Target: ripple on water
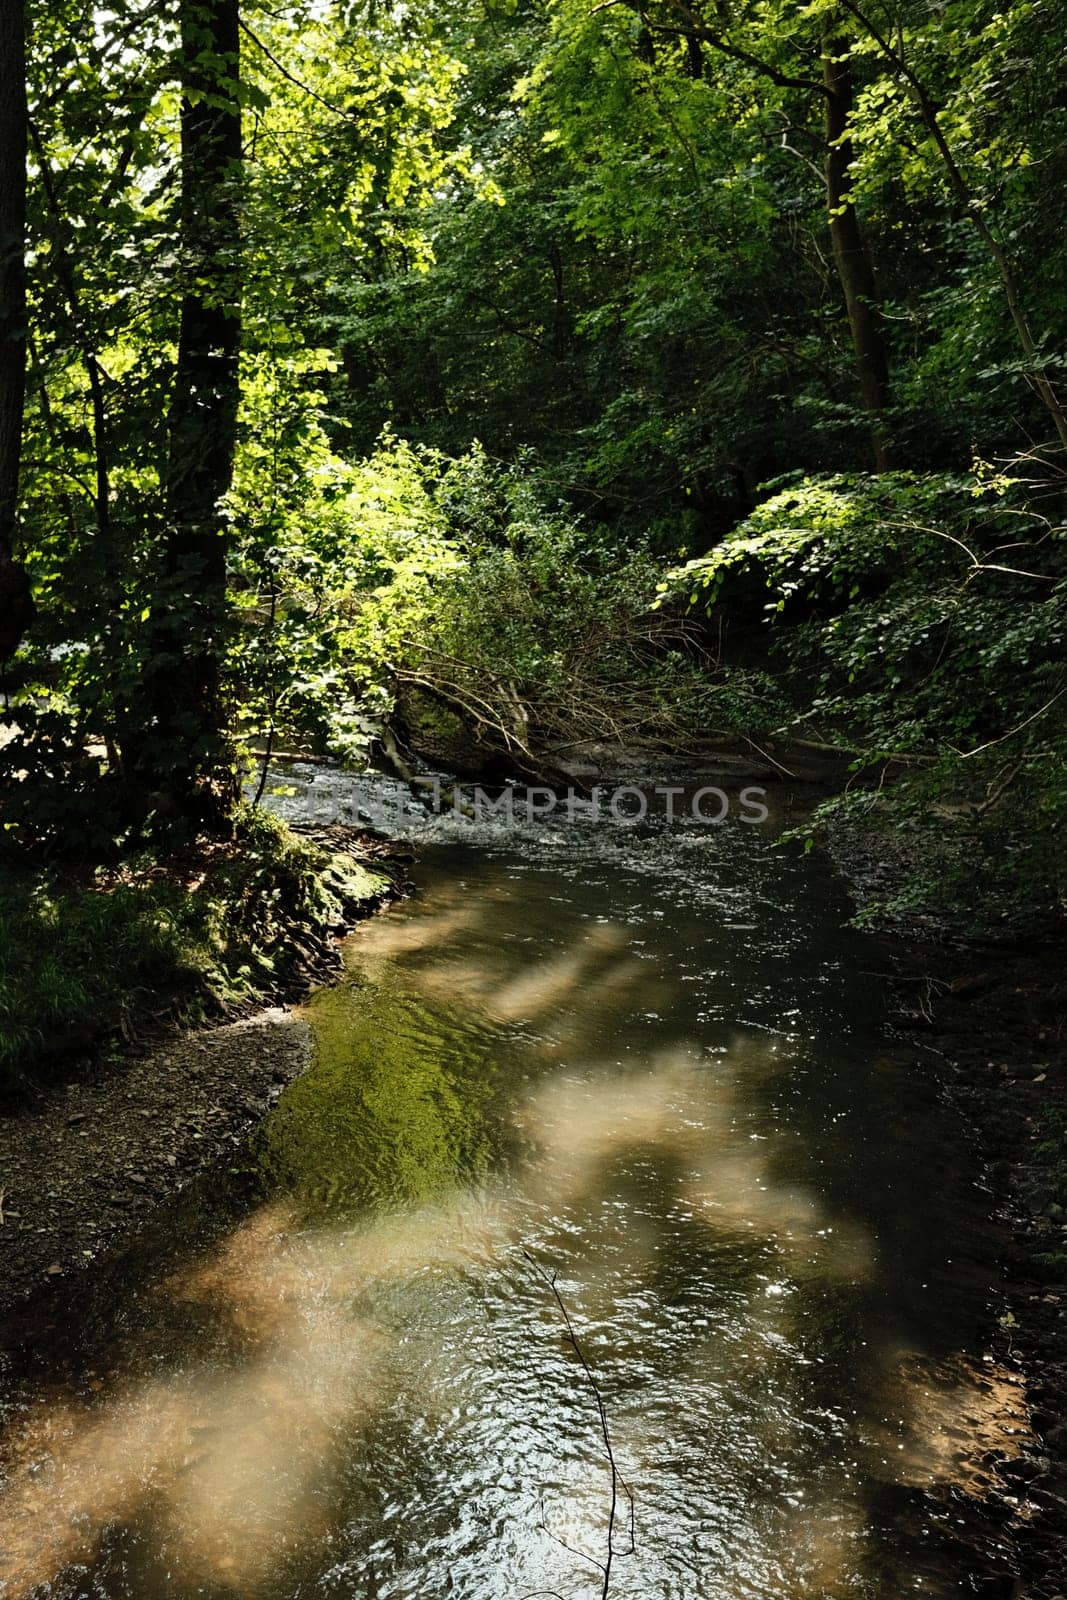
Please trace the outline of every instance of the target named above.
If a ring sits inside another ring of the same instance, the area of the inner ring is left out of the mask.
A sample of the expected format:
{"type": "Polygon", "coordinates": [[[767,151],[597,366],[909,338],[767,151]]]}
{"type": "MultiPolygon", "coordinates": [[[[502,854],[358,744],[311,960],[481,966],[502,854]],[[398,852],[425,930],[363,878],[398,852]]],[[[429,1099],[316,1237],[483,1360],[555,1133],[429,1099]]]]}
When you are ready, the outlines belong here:
{"type": "Polygon", "coordinates": [[[545,1275],[555,1283],[605,1398],[616,1461],[634,1497],[635,1550],[628,1554],[628,1501],[622,1492],[610,1591],[615,1600],[899,1600],[900,1593],[957,1594],[964,1559],[944,1509],[986,1492],[984,1454],[1013,1451],[1027,1424],[1019,1388],[969,1356],[987,1290],[977,1174],[948,1109],[924,1088],[922,1064],[885,1056],[872,981],[877,948],[842,929],[844,902],[818,863],[781,857],[750,834],[616,833],[430,846],[420,869],[422,895],[361,929],[346,948],[346,980],[311,1003],[318,1057],[262,1127],[234,1182],[177,1207],[156,1244],[103,1278],[90,1317],[95,1346],[61,1329],[75,1377],[70,1389],[11,1374],[0,1524],[6,1600],[47,1592],[54,1600],[346,1596],[514,1600],[538,1590],[593,1597],[603,1589],[610,1479],[595,1399],[545,1275]]]}

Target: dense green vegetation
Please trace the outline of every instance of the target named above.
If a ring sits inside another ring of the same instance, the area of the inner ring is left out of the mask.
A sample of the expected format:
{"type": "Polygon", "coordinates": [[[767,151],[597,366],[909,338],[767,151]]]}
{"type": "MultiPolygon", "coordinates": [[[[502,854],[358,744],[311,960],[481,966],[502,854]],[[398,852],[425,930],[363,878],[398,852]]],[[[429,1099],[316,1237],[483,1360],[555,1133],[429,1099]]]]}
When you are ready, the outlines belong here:
{"type": "Polygon", "coordinates": [[[324,957],[320,930],[339,930],[359,907],[380,898],[389,880],[351,859],[291,833],[270,817],[240,811],[231,844],[204,845],[168,863],[166,873],[152,856],[132,857],[117,869],[0,872],[0,1097],[71,1066],[104,1045],[169,1025],[225,1016],[266,994],[283,996],[295,978],[311,976],[324,957]]]}
{"type": "Polygon", "coordinates": [[[930,473],[806,478],[768,497],[710,553],[675,571],[664,583],[737,622],[760,610],[771,627],[772,657],[781,682],[800,714],[790,726],[799,736],[847,743],[854,781],[815,813],[820,820],[859,819],[894,835],[889,851],[913,857],[891,897],[867,909],[922,914],[987,933],[1013,921],[1056,921],[1062,909],[1067,825],[1064,720],[1058,701],[1065,689],[1067,549],[1033,485],[981,469],[969,478],[930,473]]]}
{"type": "Polygon", "coordinates": [[[841,806],[893,830],[920,868],[897,894],[899,907],[969,906],[972,923],[1063,910],[1065,349],[1067,263],[1062,0],[710,4],[700,0],[482,0],[479,4],[267,6],[252,0],[128,0],[102,12],[29,0],[4,8],[0,124],[0,646],[8,700],[0,772],[4,851],[13,863],[106,865],[231,834],[241,779],[282,742],[404,767],[420,754],[551,779],[565,747],[590,736],[691,748],[697,740],[795,738],[844,750],[853,768],[841,806]]]}

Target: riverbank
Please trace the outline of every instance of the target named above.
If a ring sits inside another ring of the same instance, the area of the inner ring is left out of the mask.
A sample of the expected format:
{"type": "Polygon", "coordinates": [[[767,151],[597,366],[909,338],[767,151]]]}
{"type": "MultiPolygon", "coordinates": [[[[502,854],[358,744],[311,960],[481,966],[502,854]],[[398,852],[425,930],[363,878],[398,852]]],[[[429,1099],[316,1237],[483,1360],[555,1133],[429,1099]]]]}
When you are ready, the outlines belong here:
{"type": "Polygon", "coordinates": [[[29,1105],[52,1084],[88,1077],[112,1048],[162,1037],[183,1026],[232,1020],[267,1003],[287,1000],[328,975],[336,963],[336,935],[394,890],[388,859],[396,853],[381,838],[353,828],[288,827],[277,818],[246,808],[229,838],[200,842],[171,856],[150,853],[97,867],[0,861],[0,1111],[29,1105]]]}
{"type": "MultiPolygon", "coordinates": [[[[143,967],[124,973],[115,964],[115,949],[101,948],[95,970],[85,965],[70,1025],[33,1051],[34,1072],[0,1110],[0,1316],[130,1239],[156,1206],[234,1150],[310,1057],[310,1032],[287,1006],[340,969],[340,940],[357,922],[406,890],[403,851],[370,834],[341,826],[291,833],[268,820],[269,855],[262,841],[239,863],[182,861],[139,881],[145,900],[127,900],[126,918],[136,930],[148,906],[172,905],[175,893],[202,899],[187,924],[215,930],[214,944],[175,940],[163,946],[168,958],[153,969],[153,988],[143,988],[143,967]],[[113,1009],[93,1015],[93,979],[113,1009]]],[[[55,969],[30,975],[37,987],[55,981],[55,969]]]]}
{"type": "Polygon", "coordinates": [[[35,1108],[0,1118],[0,1171],[3,1175],[0,1286],[0,1317],[10,1316],[20,1302],[76,1273],[89,1269],[102,1254],[127,1243],[160,1203],[178,1193],[191,1179],[222,1162],[266,1112],[285,1084],[304,1070],[310,1058],[310,1036],[305,1022],[283,1007],[273,1007],[236,1022],[189,1032],[160,1047],[130,1055],[95,1081],[69,1083],[35,1108]]]}
{"type": "MultiPolygon", "coordinates": [[[[1067,1383],[1067,1172],[1058,1157],[1067,1123],[1067,1056],[1060,1018],[1064,1010],[1063,953],[1053,949],[981,945],[928,936],[888,939],[886,980],[895,1006],[892,1027],[945,1063],[937,1077],[958,1119],[960,1141],[979,1141],[992,1186],[989,1225],[1005,1269],[992,1305],[986,1344],[970,1351],[999,1382],[1004,1374],[1031,1413],[1039,1446],[1024,1442],[1018,1451],[993,1450],[979,1465],[990,1487],[957,1518],[968,1573],[976,1565],[985,1575],[966,1591],[995,1600],[1052,1600],[1061,1593],[1059,1577],[1067,1564],[1067,1383]]],[[[4,1258],[0,1303],[10,1336],[49,1321],[49,1306],[68,1303],[76,1272],[91,1284],[102,1259],[129,1244],[157,1207],[205,1171],[225,1172],[247,1134],[310,1060],[310,1036],[302,1019],[277,1006],[122,1058],[98,1078],[54,1091],[35,1113],[0,1121],[0,1186],[8,1186],[0,1235],[4,1258]],[[29,1294],[24,1318],[14,1302],[29,1294]]],[[[324,822],[339,797],[330,785],[317,781],[318,805],[300,804],[325,820],[312,839],[328,854],[346,846],[369,872],[388,850],[385,843],[324,822]]],[[[891,884],[893,863],[840,838],[829,842],[856,900],[891,884]]],[[[336,926],[322,937],[323,977],[336,962],[336,926]]]]}

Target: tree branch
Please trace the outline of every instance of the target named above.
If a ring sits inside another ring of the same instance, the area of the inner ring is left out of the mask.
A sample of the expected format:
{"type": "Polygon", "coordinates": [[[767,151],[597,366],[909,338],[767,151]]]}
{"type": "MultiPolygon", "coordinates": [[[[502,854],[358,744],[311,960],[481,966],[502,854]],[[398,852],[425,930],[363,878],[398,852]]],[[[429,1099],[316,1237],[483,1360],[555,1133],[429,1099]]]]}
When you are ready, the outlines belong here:
{"type": "Polygon", "coordinates": [[[332,103],[296,76],[283,65],[259,36],[258,37],[242,18],[239,23],[242,32],[271,63],[284,79],[335,115],[345,120],[354,120],[352,113],[332,103]]]}
{"type": "Polygon", "coordinates": [[[1035,368],[1026,378],[1048,411],[1062,445],[1067,449],[1067,417],[1053,384],[1038,367],[1038,351],[1019,292],[1014,264],[985,219],[942,128],[937,109],[928,91],[903,54],[853,0],[841,0],[842,5],[876,43],[895,72],[908,89],[944,166],[950,190],[978,233],[1000,276],[1011,317],[1024,353],[1035,368]]]}
{"type": "Polygon", "coordinates": [[[678,0],[667,0],[672,9],[686,18],[684,26],[655,21],[636,0],[601,0],[593,9],[592,15],[620,4],[635,12],[645,27],[658,34],[697,40],[726,56],[748,66],[780,87],[791,88],[826,95],[826,88],[818,79],[798,77],[784,72],[757,56],[712,31],[686,6],[678,0]]]}

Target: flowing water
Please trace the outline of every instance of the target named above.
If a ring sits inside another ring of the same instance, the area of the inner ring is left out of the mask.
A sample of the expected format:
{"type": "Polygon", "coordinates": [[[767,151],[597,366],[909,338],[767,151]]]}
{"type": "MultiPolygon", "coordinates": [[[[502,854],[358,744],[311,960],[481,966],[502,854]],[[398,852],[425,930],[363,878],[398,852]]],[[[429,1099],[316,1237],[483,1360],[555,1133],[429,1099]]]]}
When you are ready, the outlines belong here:
{"type": "Polygon", "coordinates": [[[364,926],[347,942],[345,979],[310,1002],[316,1063],[288,1089],[232,1170],[178,1202],[135,1252],[103,1274],[38,1352],[12,1361],[6,1385],[7,1473],[0,1509],[0,1594],[73,1600],[208,1597],[514,1600],[545,1594],[639,1600],[883,1600],[968,1593],[962,1530],[987,1487],[990,1452],[1009,1452],[1023,1425],[1017,1389],[973,1354],[989,1294],[987,1198],[965,1136],[929,1065],[886,1039],[877,944],[844,928],[849,909],[824,860],[774,849],[774,830],[731,822],[721,827],[426,830],[414,898],[364,926]]]}

